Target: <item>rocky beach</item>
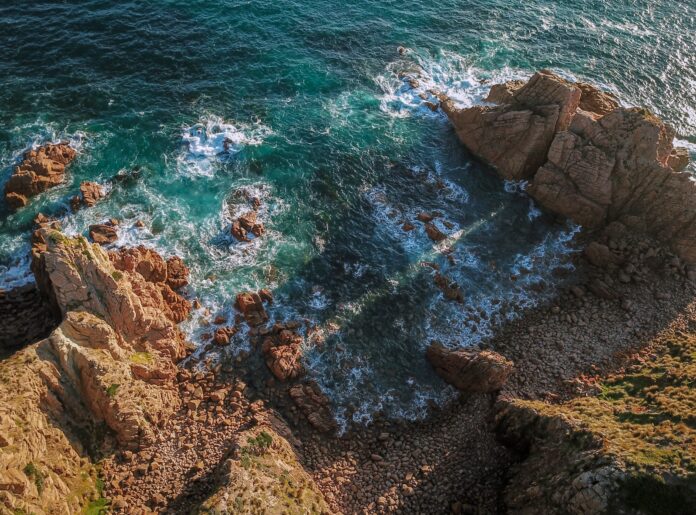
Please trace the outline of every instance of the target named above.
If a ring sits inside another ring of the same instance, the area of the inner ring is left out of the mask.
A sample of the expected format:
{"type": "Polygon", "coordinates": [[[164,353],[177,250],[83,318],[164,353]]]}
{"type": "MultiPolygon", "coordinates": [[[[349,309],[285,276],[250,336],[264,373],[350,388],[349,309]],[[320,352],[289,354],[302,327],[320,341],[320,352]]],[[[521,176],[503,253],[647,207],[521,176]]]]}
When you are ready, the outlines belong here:
{"type": "MultiPolygon", "coordinates": [[[[493,86],[489,99],[501,106],[458,109],[442,95],[442,105],[464,145],[504,176],[529,179],[528,191],[545,208],[588,226],[577,237],[573,278],[549,302],[502,326],[477,348],[454,350],[432,341],[426,358],[442,378],[461,392],[458,399],[418,423],[378,417],[371,425],[338,435],[327,397],[306,376],[301,359],[304,339],[301,321],[271,322],[265,307],[275,302],[271,290],[238,293],[232,326],[223,317],[211,326],[212,345],[227,346],[232,336],[244,331],[252,351],[233,360],[215,363],[184,360],[194,349],[176,325],[189,317],[193,303],[176,292],[188,284],[189,269],[179,257],[164,258],[145,246],[103,251],[103,232],[90,227],[91,242],[62,234],[60,223],[41,216],[35,220],[31,263],[38,289],[23,287],[6,298],[17,298],[16,316],[54,320],[49,337],[15,352],[2,362],[2,466],[0,481],[3,509],[16,513],[98,511],[137,513],[383,513],[604,512],[687,513],[694,507],[693,348],[694,298],[690,217],[644,209],[639,201],[651,190],[651,203],[675,209],[674,198],[690,207],[681,150],[671,148],[671,130],[645,110],[626,110],[591,86],[574,84],[546,71],[526,82],[493,86]],[[582,137],[611,143],[574,150],[582,137]],[[604,211],[588,220],[587,205],[604,211]],[[638,115],[640,122],[620,121],[638,115]]],[[[248,231],[262,238],[263,226],[255,223],[259,200],[251,199],[252,210],[231,225],[234,237],[244,240],[248,231]]],[[[103,195],[83,184],[80,195],[89,210],[103,195]]],[[[445,282],[442,294],[455,303],[460,295],[458,285],[445,282]]],[[[24,173],[29,159],[56,151],[44,146],[21,163],[15,175],[24,173]]],[[[18,334],[17,321],[7,316],[6,335],[18,334]]],[[[25,195],[8,186],[8,196],[25,195]]]]}
{"type": "Polygon", "coordinates": [[[11,28],[0,39],[0,69],[7,72],[0,116],[0,514],[15,514],[488,514],[690,514],[696,512],[696,173],[690,56],[685,56],[693,7],[603,5],[585,15],[564,0],[551,8],[534,1],[512,13],[504,0],[415,8],[407,15],[396,7],[362,0],[350,7],[323,2],[235,5],[124,5],[91,0],[83,5],[0,6],[0,22],[11,28]],[[627,70],[622,55],[643,55],[643,67],[627,70]],[[39,23],[46,30],[41,41],[27,37],[39,23]],[[334,22],[315,17],[331,10],[334,22]]]}

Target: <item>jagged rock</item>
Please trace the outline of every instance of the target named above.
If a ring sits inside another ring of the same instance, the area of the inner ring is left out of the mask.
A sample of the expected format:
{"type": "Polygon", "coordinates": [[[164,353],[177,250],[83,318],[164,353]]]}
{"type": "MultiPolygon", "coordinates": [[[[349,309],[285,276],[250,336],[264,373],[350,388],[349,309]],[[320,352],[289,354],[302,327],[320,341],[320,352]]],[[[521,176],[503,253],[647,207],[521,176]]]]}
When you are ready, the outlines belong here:
{"type": "Polygon", "coordinates": [[[188,285],[189,274],[189,270],[184,263],[182,259],[177,256],[174,256],[167,259],[166,263],[167,273],[167,277],[166,282],[173,290],[177,290],[188,285]]]}
{"type": "Polygon", "coordinates": [[[618,100],[613,94],[604,92],[592,85],[581,82],[575,84],[582,91],[580,102],[578,107],[583,110],[602,116],[612,111],[620,106],[618,100]]]}
{"type": "Polygon", "coordinates": [[[337,426],[330,410],[330,405],[329,401],[315,382],[311,381],[303,384],[294,385],[289,391],[290,396],[312,426],[321,432],[327,432],[334,431],[337,426]]]}
{"type": "Polygon", "coordinates": [[[671,168],[676,172],[681,172],[685,170],[690,161],[688,149],[683,147],[675,147],[670,154],[667,161],[667,165],[671,168]]]}
{"type": "Polygon", "coordinates": [[[429,347],[426,354],[429,361],[437,373],[448,383],[454,386],[461,391],[473,393],[485,393],[498,391],[502,387],[513,370],[513,363],[499,354],[491,351],[472,351],[464,349],[451,350],[446,348],[437,342],[433,342],[429,347]]]}
{"type": "Polygon", "coordinates": [[[42,216],[34,240],[32,269],[42,270],[40,286],[61,312],[63,321],[49,337],[20,351],[0,364],[0,375],[8,380],[0,381],[0,433],[11,446],[2,448],[3,458],[0,463],[0,492],[0,502],[26,512],[78,513],[95,491],[96,471],[83,457],[84,447],[96,443],[90,440],[100,425],[108,427],[122,447],[137,448],[154,442],[158,428],[179,408],[181,402],[176,385],[177,368],[174,363],[186,355],[185,340],[170,312],[179,300],[170,296],[171,289],[166,284],[150,282],[136,270],[118,269],[103,249],[81,237],[69,238],[51,226],[51,222],[42,216]]]}
{"type": "Polygon", "coordinates": [[[249,326],[258,326],[264,323],[268,320],[268,315],[263,304],[263,300],[259,294],[254,292],[242,292],[236,296],[235,308],[240,311],[249,326]]]}
{"type": "Polygon", "coordinates": [[[114,226],[106,224],[94,224],[89,226],[89,235],[92,241],[101,245],[107,245],[115,242],[118,238],[118,234],[114,226]]]}
{"type": "Polygon", "coordinates": [[[80,188],[80,195],[72,196],[71,203],[72,211],[77,211],[82,207],[92,207],[101,199],[106,195],[103,188],[99,183],[86,181],[81,183],[80,188]]]}
{"type": "Polygon", "coordinates": [[[621,221],[631,230],[646,231],[659,241],[668,244],[687,263],[696,263],[696,186],[689,174],[682,172],[688,161],[688,152],[673,148],[674,130],[645,109],[620,107],[613,96],[585,83],[573,84],[547,71],[537,72],[524,86],[517,89],[504,86],[495,89],[493,96],[504,104],[496,106],[476,106],[459,110],[450,99],[443,98],[442,107],[452,122],[460,139],[473,154],[495,167],[503,178],[531,180],[526,191],[544,208],[589,228],[598,228],[615,221],[621,221]]]}
{"type": "Polygon", "coordinates": [[[67,143],[63,142],[56,144],[47,144],[35,150],[29,150],[24,154],[22,162],[14,169],[13,173],[5,185],[5,196],[6,202],[10,208],[15,209],[25,206],[30,198],[62,183],[64,179],[66,166],[76,157],[77,152],[67,143]]]}
{"type": "Polygon", "coordinates": [[[485,100],[487,103],[502,104],[511,103],[514,93],[524,85],[526,81],[520,80],[512,80],[501,84],[496,84],[492,86],[485,100]]]}
{"type": "Polygon", "coordinates": [[[265,336],[262,346],[262,350],[267,366],[277,379],[284,381],[300,377],[304,372],[304,368],[301,362],[302,355],[302,351],[301,347],[303,342],[302,336],[295,331],[292,324],[275,324],[269,334],[265,336]]]}
{"type": "Polygon", "coordinates": [[[265,233],[265,228],[263,223],[257,221],[257,214],[255,210],[252,210],[241,215],[238,219],[233,222],[231,230],[233,237],[240,241],[249,241],[248,234],[250,231],[254,236],[259,237],[265,233]]]}

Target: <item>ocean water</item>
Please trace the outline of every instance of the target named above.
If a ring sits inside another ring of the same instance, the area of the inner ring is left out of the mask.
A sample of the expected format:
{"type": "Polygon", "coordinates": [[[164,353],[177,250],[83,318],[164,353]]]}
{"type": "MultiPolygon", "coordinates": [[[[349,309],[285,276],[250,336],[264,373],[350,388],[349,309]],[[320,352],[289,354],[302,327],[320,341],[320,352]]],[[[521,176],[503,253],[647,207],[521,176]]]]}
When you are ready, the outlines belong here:
{"type": "MultiPolygon", "coordinates": [[[[69,139],[80,151],[64,185],[34,199],[28,207],[12,214],[0,202],[0,284],[7,287],[29,280],[27,256],[31,220],[39,211],[61,217],[68,233],[85,233],[88,226],[114,216],[122,221],[118,245],[144,244],[185,258],[193,273],[187,296],[199,298],[211,312],[233,318],[233,300],[239,290],[269,287],[276,296],[271,318],[306,320],[317,329],[307,336],[305,358],[310,374],[330,397],[340,424],[368,423],[378,410],[392,417],[419,418],[431,403],[441,403],[455,395],[429,370],[423,351],[433,339],[455,347],[476,345],[499,324],[551,295],[568,263],[575,227],[560,225],[540,212],[524,194],[524,185],[503,182],[467,156],[442,115],[428,110],[400,76],[417,71],[423,88],[435,85],[465,105],[480,102],[492,82],[529,76],[535,69],[550,68],[567,76],[590,81],[618,94],[626,105],[646,105],[676,128],[681,143],[696,151],[696,4],[688,1],[530,0],[469,0],[428,2],[297,0],[253,1],[199,0],[15,2],[0,1],[0,187],[25,149],[52,140],[69,139]],[[229,232],[232,217],[245,211],[244,194],[260,197],[267,234],[246,244],[234,242],[229,232]],[[68,200],[83,179],[109,183],[109,197],[94,208],[68,214],[68,200]],[[422,211],[439,211],[437,223],[449,238],[439,245],[429,241],[420,224],[408,234],[399,227],[422,211]],[[464,305],[445,300],[433,282],[433,270],[423,262],[434,262],[463,288],[464,305]],[[145,221],[146,229],[132,227],[136,220],[145,221]]],[[[201,343],[203,309],[184,325],[192,341],[201,343]]],[[[246,348],[243,333],[222,354],[246,348]]]]}

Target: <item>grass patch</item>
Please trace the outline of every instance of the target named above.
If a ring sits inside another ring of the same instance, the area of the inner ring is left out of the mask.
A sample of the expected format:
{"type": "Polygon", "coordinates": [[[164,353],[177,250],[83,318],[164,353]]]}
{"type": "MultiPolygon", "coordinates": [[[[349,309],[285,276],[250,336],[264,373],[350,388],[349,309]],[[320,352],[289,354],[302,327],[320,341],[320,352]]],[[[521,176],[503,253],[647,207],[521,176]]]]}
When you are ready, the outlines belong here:
{"type": "Polygon", "coordinates": [[[112,272],[111,275],[114,280],[119,281],[123,278],[123,276],[122,272],[116,270],[112,272]]]}
{"type": "Polygon", "coordinates": [[[152,355],[148,352],[137,352],[133,354],[129,358],[132,363],[138,364],[145,365],[151,364],[154,360],[152,355]]]}
{"type": "Polygon", "coordinates": [[[33,480],[40,496],[43,491],[44,483],[44,475],[33,462],[30,462],[24,467],[23,471],[30,479],[34,479],[33,480]]]}
{"type": "Polygon", "coordinates": [[[106,390],[107,397],[114,398],[118,390],[120,385],[118,384],[112,383],[106,390]]]}

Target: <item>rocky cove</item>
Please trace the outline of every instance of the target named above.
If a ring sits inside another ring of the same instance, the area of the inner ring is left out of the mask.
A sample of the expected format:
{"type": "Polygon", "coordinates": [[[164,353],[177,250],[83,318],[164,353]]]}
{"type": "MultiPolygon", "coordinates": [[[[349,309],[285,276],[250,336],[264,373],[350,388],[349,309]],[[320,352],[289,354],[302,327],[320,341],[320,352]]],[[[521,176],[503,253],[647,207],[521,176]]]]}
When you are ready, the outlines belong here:
{"type": "MultiPolygon", "coordinates": [[[[411,421],[382,416],[339,435],[329,399],[307,374],[302,356],[309,346],[322,346],[321,329],[303,319],[272,320],[268,312],[277,300],[270,289],[236,293],[233,317],[208,317],[204,339],[211,348],[225,348],[234,337],[248,340],[249,351],[215,362],[196,352],[179,326],[202,306],[199,299],[185,297],[190,264],[142,246],[111,247],[123,223],[115,219],[89,227],[89,238],[66,236],[57,220],[37,216],[32,241],[32,270],[37,283],[2,295],[3,344],[14,348],[0,364],[0,502],[7,513],[156,513],[692,513],[695,503],[693,325],[694,321],[693,184],[684,170],[689,156],[672,145],[674,131],[647,110],[620,107],[618,100],[590,85],[573,83],[544,70],[529,80],[492,86],[488,105],[463,108],[436,90],[421,99],[444,111],[464,146],[504,178],[529,181],[525,191],[549,212],[581,224],[572,276],[548,301],[495,328],[495,334],[474,347],[454,348],[431,341],[421,358],[460,393],[445,408],[434,406],[426,420],[411,421]]],[[[75,155],[68,144],[43,146],[23,156],[5,190],[8,204],[18,209],[36,194],[61,181],[75,155]]],[[[269,236],[259,218],[263,200],[240,192],[229,233],[243,245],[269,236]]],[[[420,225],[432,242],[449,244],[446,225],[435,225],[439,214],[425,209],[413,219],[397,220],[405,233],[420,225]]],[[[425,263],[444,299],[457,307],[468,293],[436,265],[425,263]]],[[[84,183],[72,204],[74,209],[92,209],[106,193],[99,185],[84,183]]],[[[405,84],[418,88],[418,76],[404,75],[405,84]]]]}

